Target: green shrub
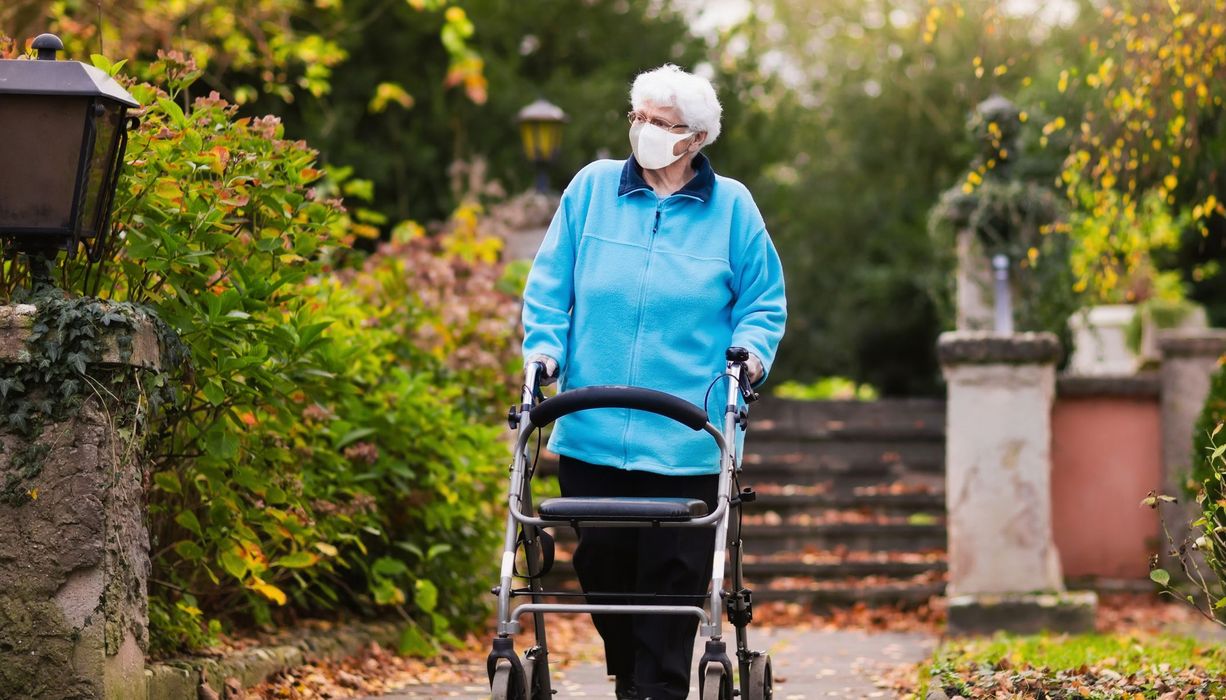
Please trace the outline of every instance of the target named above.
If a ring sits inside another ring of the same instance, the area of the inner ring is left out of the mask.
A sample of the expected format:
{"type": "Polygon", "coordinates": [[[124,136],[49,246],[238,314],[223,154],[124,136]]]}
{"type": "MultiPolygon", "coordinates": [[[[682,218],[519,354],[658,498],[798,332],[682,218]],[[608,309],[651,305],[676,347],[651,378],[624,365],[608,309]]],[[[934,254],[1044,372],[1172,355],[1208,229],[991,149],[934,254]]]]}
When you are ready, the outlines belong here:
{"type": "Polygon", "coordinates": [[[480,236],[477,212],[463,209],[437,240],[408,236],[366,257],[351,250],[355,233],[373,230],[351,219],[334,194],[347,183],[327,180],[308,145],[285,139],[276,117],[244,118],[215,94],[188,101],[186,89],[199,73],[189,60],[170,55],[149,71],[165,78],[164,89],[143,83],[129,89],[147,109],[131,139],[117,198],[113,262],[99,272],[74,263],[66,272],[75,284],[100,296],[149,306],[183,337],[189,357],[179,376],[179,400],[163,412],[147,443],[152,472],[148,496],[153,564],[150,580],[152,651],[163,653],[208,645],[226,625],[245,625],[343,607],[364,612],[393,605],[415,621],[404,637],[406,650],[421,651],[481,618],[499,491],[505,449],[484,415],[511,400],[504,380],[514,360],[513,299],[499,291],[496,246],[480,236]]]}
{"type": "Polygon", "coordinates": [[[851,400],[870,401],[879,398],[876,388],[867,383],[859,384],[852,380],[844,377],[826,377],[807,384],[791,380],[779,384],[774,390],[774,397],[802,400],[851,400]]]}

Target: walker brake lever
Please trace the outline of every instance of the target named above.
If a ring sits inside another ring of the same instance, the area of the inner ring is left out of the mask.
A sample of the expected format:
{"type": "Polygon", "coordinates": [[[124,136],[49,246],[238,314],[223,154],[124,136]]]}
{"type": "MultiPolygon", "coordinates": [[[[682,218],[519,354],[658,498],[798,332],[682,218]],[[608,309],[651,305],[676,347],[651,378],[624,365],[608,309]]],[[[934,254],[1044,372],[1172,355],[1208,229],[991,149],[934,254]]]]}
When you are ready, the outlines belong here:
{"type": "Polygon", "coordinates": [[[750,352],[744,347],[733,346],[726,350],[726,359],[731,363],[736,363],[739,369],[737,380],[740,393],[747,404],[755,402],[760,399],[760,395],[753,389],[748,377],[748,363],[750,352]]]}
{"type": "Polygon", "coordinates": [[[738,381],[739,389],[746,403],[749,404],[756,402],[761,398],[759,393],[753,389],[748,377],[748,367],[745,365],[741,365],[738,381]]]}

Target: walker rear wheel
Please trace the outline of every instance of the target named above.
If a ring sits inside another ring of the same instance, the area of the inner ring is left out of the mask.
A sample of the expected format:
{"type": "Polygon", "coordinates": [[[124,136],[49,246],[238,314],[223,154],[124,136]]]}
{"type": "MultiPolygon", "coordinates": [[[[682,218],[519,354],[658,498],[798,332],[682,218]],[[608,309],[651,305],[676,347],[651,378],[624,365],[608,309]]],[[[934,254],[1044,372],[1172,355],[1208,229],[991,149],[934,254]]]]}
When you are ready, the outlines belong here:
{"type": "Polygon", "coordinates": [[[547,664],[539,663],[537,659],[525,654],[522,660],[527,691],[526,700],[551,700],[544,690],[546,684],[542,676],[549,673],[547,664]]]}
{"type": "Polygon", "coordinates": [[[726,676],[724,666],[718,663],[711,663],[706,668],[700,693],[700,700],[732,700],[731,685],[731,680],[726,676]]]}
{"type": "Polygon", "coordinates": [[[523,677],[516,673],[515,669],[509,661],[500,660],[491,683],[491,700],[527,700],[525,692],[525,686],[523,677]]]}
{"type": "Polygon", "coordinates": [[[751,661],[749,673],[748,700],[770,700],[773,696],[772,684],[773,684],[771,659],[768,654],[764,653],[754,656],[751,661]]]}

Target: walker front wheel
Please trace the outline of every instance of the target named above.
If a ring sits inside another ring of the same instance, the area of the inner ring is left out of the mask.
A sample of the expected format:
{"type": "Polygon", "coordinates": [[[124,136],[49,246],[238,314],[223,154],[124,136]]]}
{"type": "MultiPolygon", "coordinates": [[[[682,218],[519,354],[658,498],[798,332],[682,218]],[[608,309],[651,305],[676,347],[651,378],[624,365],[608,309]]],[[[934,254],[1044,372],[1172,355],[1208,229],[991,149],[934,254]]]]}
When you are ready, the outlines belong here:
{"type": "Polygon", "coordinates": [[[706,668],[700,692],[700,700],[732,700],[731,685],[731,680],[726,676],[724,667],[717,663],[711,663],[706,668]]]}
{"type": "Polygon", "coordinates": [[[773,683],[771,661],[768,654],[763,653],[753,657],[750,665],[748,691],[748,700],[771,700],[773,693],[772,687],[773,683]]]}

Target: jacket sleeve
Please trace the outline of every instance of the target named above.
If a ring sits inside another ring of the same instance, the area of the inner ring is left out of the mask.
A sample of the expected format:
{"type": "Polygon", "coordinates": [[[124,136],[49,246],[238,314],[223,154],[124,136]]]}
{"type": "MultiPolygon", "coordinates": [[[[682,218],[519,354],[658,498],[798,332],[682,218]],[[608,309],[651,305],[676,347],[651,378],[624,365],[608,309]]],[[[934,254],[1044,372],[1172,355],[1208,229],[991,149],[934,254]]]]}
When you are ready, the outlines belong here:
{"type": "Polygon", "coordinates": [[[561,372],[566,366],[568,338],[571,324],[571,312],[574,301],[574,276],[576,245],[576,233],[571,224],[569,198],[564,194],[533,262],[524,291],[522,318],[524,329],[523,358],[539,354],[554,358],[561,372]]]}
{"type": "Polygon", "coordinates": [[[784,333],[786,318],[786,298],[781,261],[768,233],[762,228],[753,235],[739,256],[732,261],[736,296],[732,311],[732,345],[746,348],[762,361],[764,373],[755,385],[760,385],[770,373],[779,343],[784,333]]]}

